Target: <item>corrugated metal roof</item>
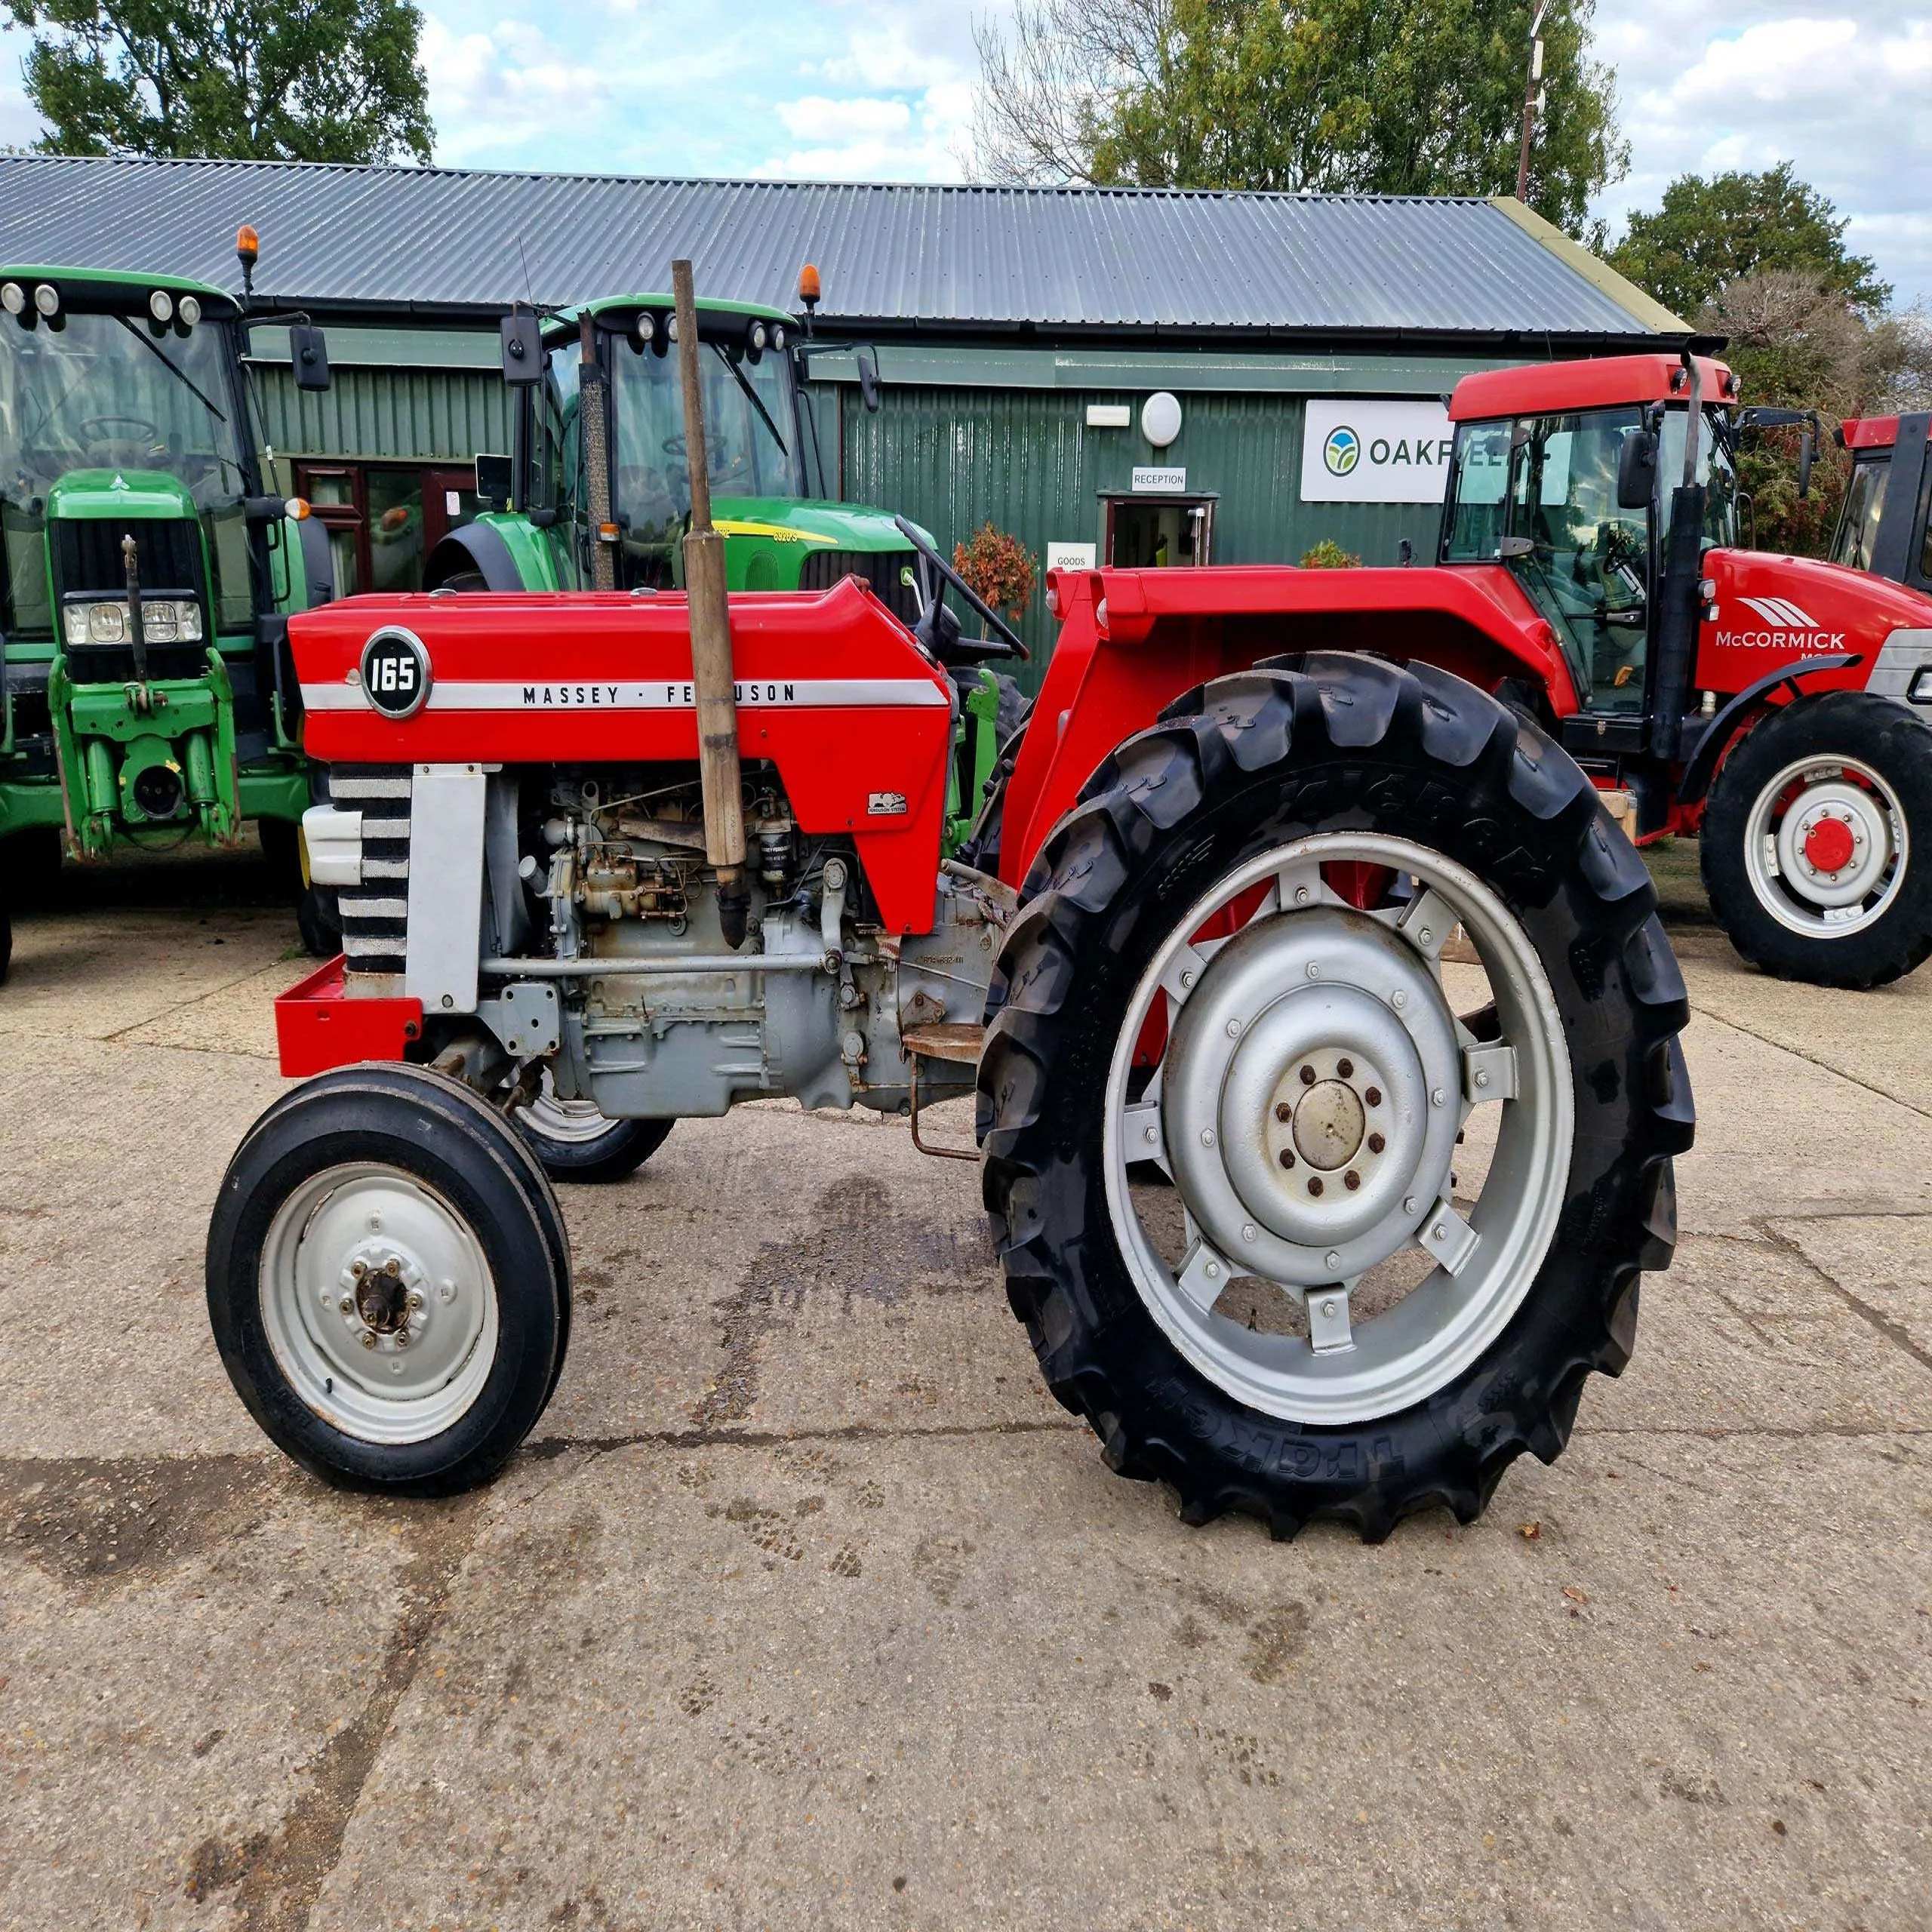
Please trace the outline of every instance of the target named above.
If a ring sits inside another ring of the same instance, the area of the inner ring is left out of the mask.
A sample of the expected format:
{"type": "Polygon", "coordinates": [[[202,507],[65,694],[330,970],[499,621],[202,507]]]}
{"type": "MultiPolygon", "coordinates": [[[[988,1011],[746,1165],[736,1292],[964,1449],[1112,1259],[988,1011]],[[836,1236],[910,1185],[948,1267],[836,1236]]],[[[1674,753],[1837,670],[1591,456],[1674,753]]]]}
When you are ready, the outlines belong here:
{"type": "Polygon", "coordinates": [[[810,259],[822,270],[827,319],[878,328],[1292,332],[1602,337],[1651,334],[1654,307],[1613,299],[1616,278],[1585,275],[1498,205],[1487,201],[1162,191],[669,180],[402,168],[0,156],[0,260],[84,257],[90,265],[186,274],[238,288],[232,237],[243,220],[261,232],[260,291],[313,304],[503,305],[516,298],[558,305],[604,293],[667,285],[672,257],[689,254],[703,294],[792,306],[798,266],[810,259]]]}

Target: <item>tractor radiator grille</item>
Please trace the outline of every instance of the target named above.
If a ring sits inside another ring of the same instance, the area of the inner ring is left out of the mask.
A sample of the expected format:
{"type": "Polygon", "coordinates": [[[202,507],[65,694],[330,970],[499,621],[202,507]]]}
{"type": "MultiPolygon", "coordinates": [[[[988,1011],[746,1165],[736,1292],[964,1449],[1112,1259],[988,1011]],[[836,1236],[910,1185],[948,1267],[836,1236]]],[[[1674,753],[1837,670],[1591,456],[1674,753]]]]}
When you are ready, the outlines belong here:
{"type": "Polygon", "coordinates": [[[878,552],[812,551],[802,561],[800,578],[801,589],[822,591],[830,588],[847,575],[859,576],[909,629],[917,621],[920,611],[915,585],[902,582],[902,574],[911,566],[914,553],[908,549],[878,552]]]}
{"type": "MultiPolygon", "coordinates": [[[[192,597],[207,616],[200,526],[194,519],[182,518],[123,524],[115,521],[54,519],[46,527],[57,609],[69,593],[118,593],[125,590],[127,574],[120,546],[122,536],[131,534],[137,539],[138,572],[144,595],[168,593],[192,597]]],[[[65,648],[69,675],[76,682],[119,684],[131,681],[136,674],[131,645],[86,645],[65,648]]],[[[189,643],[149,645],[147,653],[149,675],[155,678],[196,678],[206,669],[208,638],[189,643]]]]}
{"type": "Polygon", "coordinates": [[[338,895],[347,971],[358,974],[401,976],[405,964],[412,774],[409,766],[332,765],[328,777],[332,803],[362,814],[361,884],[340,888],[338,895]]]}

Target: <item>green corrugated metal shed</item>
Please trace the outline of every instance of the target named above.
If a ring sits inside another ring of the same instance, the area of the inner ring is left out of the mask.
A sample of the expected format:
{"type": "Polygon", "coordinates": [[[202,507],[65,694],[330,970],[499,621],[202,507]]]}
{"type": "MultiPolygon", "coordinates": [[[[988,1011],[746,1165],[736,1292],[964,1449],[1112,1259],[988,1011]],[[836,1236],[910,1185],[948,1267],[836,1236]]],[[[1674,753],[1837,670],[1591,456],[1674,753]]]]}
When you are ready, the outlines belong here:
{"type": "MultiPolygon", "coordinates": [[[[908,513],[949,546],[987,520],[1019,536],[1044,565],[1049,545],[1088,544],[1106,561],[1109,498],[1131,542],[1150,543],[1158,496],[1134,471],[1184,471],[1186,501],[1212,521],[1212,561],[1294,561],[1324,537],[1368,561],[1392,562],[1405,537],[1426,561],[1437,534],[1434,501],[1306,501],[1309,409],[1411,401],[1417,420],[1466,372],[1515,361],[1676,345],[1686,326],[1514,201],[650,180],[449,171],[0,156],[0,256],[32,259],[44,233],[88,235],[103,267],[168,269],[233,285],[227,254],[235,220],[254,222],[265,239],[260,285],[328,323],[335,386],[320,396],[294,391],[281,332],[257,331],[265,413],[284,488],[300,461],[459,464],[509,445],[494,318],[514,298],[561,302],[663,282],[672,255],[691,254],[703,294],[784,302],[798,261],[814,258],[824,275],[822,328],[876,343],[885,392],[877,415],[863,411],[849,356],[814,358],[814,402],[840,494],[908,513]],[[1163,390],[1179,403],[1179,432],[1158,448],[1141,432],[1142,405],[1163,390]]],[[[1050,629],[1038,596],[1024,628],[1037,646],[1050,629]]]]}

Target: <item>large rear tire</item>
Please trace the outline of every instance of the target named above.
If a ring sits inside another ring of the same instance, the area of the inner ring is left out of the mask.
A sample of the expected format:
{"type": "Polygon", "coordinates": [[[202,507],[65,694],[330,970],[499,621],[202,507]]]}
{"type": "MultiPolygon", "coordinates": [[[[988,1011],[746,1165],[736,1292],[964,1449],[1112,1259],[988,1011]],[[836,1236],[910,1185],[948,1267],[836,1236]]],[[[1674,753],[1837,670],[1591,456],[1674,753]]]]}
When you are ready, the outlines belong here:
{"type": "Polygon", "coordinates": [[[229,1166],[211,1226],[206,1263],[209,1315],[226,1369],[251,1414],[277,1446],[322,1479],[345,1487],[417,1497],[453,1494],[489,1480],[536,1423],[555,1384],[568,1337],[569,1257],[554,1198],[538,1166],[502,1118],[457,1084],[415,1067],[374,1064],[332,1072],[287,1094],[255,1123],[229,1166]]]}
{"type": "Polygon", "coordinates": [[[1037,859],[992,985],[979,1083],[985,1184],[1013,1302],[1054,1393],[1093,1426],[1117,1472],[1170,1484],[1190,1523],[1239,1510],[1287,1536],[1316,1516],[1345,1519],[1371,1540],[1432,1503],[1472,1520],[1518,1454],[1560,1454],[1589,1372],[1619,1373],[1633,1346],[1640,1271],[1666,1266],[1675,1237],[1672,1155],[1690,1144],[1690,1083],[1676,1038],[1688,1008],[1644,867],[1564,752],[1490,697],[1435,669],[1322,654],[1282,660],[1197,690],[1105,762],[1037,859]],[[1494,1008],[1459,1016],[1443,989],[1441,948],[1460,925],[1485,968],[1494,1008]],[[1494,1097],[1494,1149],[1473,1201],[1451,1169],[1465,1124],[1494,1097]],[[1138,1186],[1133,1165],[1154,1158],[1169,1171],[1171,1190],[1138,1186]]]}
{"type": "Polygon", "coordinates": [[[1744,958],[1773,975],[1830,986],[1867,990],[1908,974],[1932,954],[1932,727],[1897,701],[1866,691],[1836,691],[1801,697],[1757,724],[1729,752],[1712,790],[1700,838],[1700,869],[1715,918],[1744,958]]]}

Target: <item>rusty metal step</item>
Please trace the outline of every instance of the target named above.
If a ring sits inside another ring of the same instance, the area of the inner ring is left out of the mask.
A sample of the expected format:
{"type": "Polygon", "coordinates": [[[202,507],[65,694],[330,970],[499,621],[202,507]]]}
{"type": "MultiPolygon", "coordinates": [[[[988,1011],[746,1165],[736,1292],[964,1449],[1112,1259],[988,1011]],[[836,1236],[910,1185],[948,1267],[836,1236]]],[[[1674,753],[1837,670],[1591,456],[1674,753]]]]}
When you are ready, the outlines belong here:
{"type": "Polygon", "coordinates": [[[968,1064],[977,1064],[983,1041],[985,1028],[979,1023],[941,1023],[903,1029],[900,1038],[906,1051],[913,1056],[968,1064]]]}

